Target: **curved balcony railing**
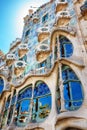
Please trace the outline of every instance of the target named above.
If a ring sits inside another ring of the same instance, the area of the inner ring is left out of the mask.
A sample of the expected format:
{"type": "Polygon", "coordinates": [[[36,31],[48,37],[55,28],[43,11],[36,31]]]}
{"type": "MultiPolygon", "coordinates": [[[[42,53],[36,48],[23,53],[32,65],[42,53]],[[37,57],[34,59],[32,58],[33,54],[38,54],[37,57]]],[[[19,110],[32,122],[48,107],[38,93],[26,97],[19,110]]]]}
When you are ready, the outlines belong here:
{"type": "Polygon", "coordinates": [[[67,0],[57,0],[55,1],[56,7],[56,12],[58,12],[64,10],[68,5],[68,4],[67,0]]]}
{"type": "Polygon", "coordinates": [[[7,54],[6,59],[6,65],[8,66],[12,64],[13,64],[16,59],[16,58],[15,54],[7,54]]]}
{"type": "Polygon", "coordinates": [[[14,70],[15,75],[17,75],[17,76],[23,73],[24,69],[25,69],[26,63],[23,61],[16,61],[14,67],[15,67],[14,70]]]}
{"type": "Polygon", "coordinates": [[[19,38],[15,38],[17,39],[10,44],[10,49],[11,49],[18,44],[22,43],[21,42],[21,39],[19,38]]]}
{"type": "Polygon", "coordinates": [[[39,21],[39,16],[36,14],[34,14],[33,18],[33,22],[36,23],[39,21]]]}
{"type": "Polygon", "coordinates": [[[36,53],[43,51],[49,51],[50,49],[49,45],[43,44],[39,44],[36,48],[36,53]]]}
{"type": "Polygon", "coordinates": [[[37,46],[36,51],[36,57],[37,61],[41,62],[45,60],[46,58],[47,60],[47,56],[48,57],[50,53],[50,49],[49,45],[43,44],[39,44],[41,45],[37,46]]]}
{"type": "Polygon", "coordinates": [[[25,63],[24,61],[16,61],[15,64],[15,68],[24,68],[26,64],[25,63]]]}
{"type": "Polygon", "coordinates": [[[28,50],[28,44],[20,44],[19,46],[19,50],[28,50]]]}
{"type": "Polygon", "coordinates": [[[38,41],[41,42],[47,38],[49,37],[50,33],[50,28],[48,27],[41,27],[43,28],[39,28],[38,33],[38,41]]]}
{"type": "Polygon", "coordinates": [[[6,59],[9,60],[15,60],[16,59],[15,54],[7,54],[6,59]]]}
{"type": "Polygon", "coordinates": [[[56,21],[57,25],[67,25],[69,22],[71,18],[70,13],[67,11],[61,11],[57,13],[56,17],[56,21]]]}
{"type": "Polygon", "coordinates": [[[20,57],[23,57],[28,51],[28,44],[20,44],[18,48],[18,53],[20,57]]]}

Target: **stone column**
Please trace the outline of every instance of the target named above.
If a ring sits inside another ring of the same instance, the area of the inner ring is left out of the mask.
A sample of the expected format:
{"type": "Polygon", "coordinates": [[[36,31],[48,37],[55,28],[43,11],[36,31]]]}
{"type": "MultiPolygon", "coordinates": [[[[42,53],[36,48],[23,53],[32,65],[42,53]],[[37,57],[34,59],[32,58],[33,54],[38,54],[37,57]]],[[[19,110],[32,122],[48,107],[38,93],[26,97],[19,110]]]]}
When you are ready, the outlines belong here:
{"type": "Polygon", "coordinates": [[[55,57],[54,54],[54,47],[55,49],[54,44],[55,46],[55,40],[53,40],[52,47],[52,66],[54,65],[54,61],[55,57]]]}
{"type": "Polygon", "coordinates": [[[13,93],[11,94],[11,98],[8,109],[6,121],[5,122],[5,127],[7,124],[8,118],[10,111],[11,104],[13,93]]]}
{"type": "Polygon", "coordinates": [[[59,36],[57,36],[58,50],[58,55],[59,69],[59,78],[58,76],[59,80],[59,86],[61,98],[61,109],[60,110],[61,112],[66,111],[64,107],[64,99],[63,90],[63,86],[62,73],[62,63],[60,61],[61,57],[60,52],[60,47],[59,36]]]}
{"type": "Polygon", "coordinates": [[[64,99],[63,90],[63,86],[62,73],[62,65],[63,64],[59,63],[59,85],[61,98],[61,110],[59,111],[63,112],[66,111],[64,107],[64,99]]]}
{"type": "Polygon", "coordinates": [[[34,94],[33,96],[34,92],[34,85],[33,83],[32,90],[32,97],[30,103],[29,112],[28,123],[29,123],[31,119],[32,113],[33,102],[33,98],[34,94]]]}
{"type": "MultiPolygon", "coordinates": [[[[1,108],[0,107],[1,111],[0,109],[1,116],[0,114],[1,117],[1,120],[0,125],[2,124],[3,118],[4,114],[3,116],[5,109],[5,104],[6,106],[7,97],[4,102],[4,106],[3,104],[1,108]],[[3,110],[2,111],[2,109],[3,109],[3,110]],[[2,114],[2,112],[3,112],[3,113],[2,114]]],[[[2,126],[0,126],[0,127],[1,127],[2,126]]]]}
{"type": "Polygon", "coordinates": [[[16,107],[18,96],[18,92],[16,92],[16,97],[13,110],[13,113],[10,125],[14,123],[14,116],[16,107]]]}

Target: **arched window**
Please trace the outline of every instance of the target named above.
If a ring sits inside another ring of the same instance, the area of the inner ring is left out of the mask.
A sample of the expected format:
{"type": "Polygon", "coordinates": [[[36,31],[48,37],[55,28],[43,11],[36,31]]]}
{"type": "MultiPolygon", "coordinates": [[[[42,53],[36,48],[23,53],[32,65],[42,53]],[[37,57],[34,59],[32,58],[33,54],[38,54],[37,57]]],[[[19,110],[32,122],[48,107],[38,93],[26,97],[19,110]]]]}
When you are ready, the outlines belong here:
{"type": "Polygon", "coordinates": [[[11,121],[13,113],[14,106],[16,97],[16,90],[14,90],[12,99],[11,100],[10,112],[9,113],[7,123],[9,125],[11,121]]]}
{"type": "Polygon", "coordinates": [[[51,94],[50,90],[47,85],[48,84],[43,83],[45,82],[39,81],[38,81],[35,86],[34,93],[34,103],[32,113],[32,122],[40,122],[44,121],[49,114],[51,110],[51,94]]]}
{"type": "Polygon", "coordinates": [[[73,46],[70,40],[68,39],[64,36],[60,35],[59,37],[60,47],[60,53],[61,57],[70,57],[72,55],[73,51],[73,46]]]}
{"type": "Polygon", "coordinates": [[[49,114],[51,110],[51,93],[47,85],[43,82],[42,81],[38,81],[35,86],[34,90],[32,89],[32,85],[30,85],[19,91],[18,98],[16,106],[15,115],[15,124],[20,127],[26,126],[29,122],[34,122],[32,123],[40,122],[44,121],[49,114]]]}
{"type": "Polygon", "coordinates": [[[0,95],[2,93],[4,86],[4,81],[0,76],[0,95]]]}
{"type": "Polygon", "coordinates": [[[82,106],[83,98],[83,94],[82,87],[81,83],[78,78],[74,72],[70,67],[66,65],[62,65],[62,76],[64,88],[64,93],[65,107],[67,110],[75,110],[79,108],[80,108],[81,104],[82,106]]]}
{"type": "Polygon", "coordinates": [[[30,85],[26,87],[19,92],[18,97],[17,103],[16,105],[15,118],[16,116],[15,121],[15,122],[17,126],[25,126],[28,122],[30,118],[30,101],[32,97],[32,85],[30,85]]]}

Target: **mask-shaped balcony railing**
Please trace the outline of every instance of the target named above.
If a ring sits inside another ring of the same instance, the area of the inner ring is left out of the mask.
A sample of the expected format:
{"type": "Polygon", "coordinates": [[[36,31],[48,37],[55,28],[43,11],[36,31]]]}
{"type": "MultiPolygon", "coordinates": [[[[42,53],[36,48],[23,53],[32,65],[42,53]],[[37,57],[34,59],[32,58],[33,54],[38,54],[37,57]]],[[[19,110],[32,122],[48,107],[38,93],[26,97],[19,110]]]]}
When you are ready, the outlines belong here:
{"type": "Polygon", "coordinates": [[[39,20],[39,16],[36,14],[34,14],[33,19],[33,23],[37,23],[39,20]]]}
{"type": "Polygon", "coordinates": [[[61,12],[57,13],[56,18],[56,22],[58,26],[67,25],[69,22],[71,18],[70,13],[67,11],[59,11],[61,12]]]}
{"type": "Polygon", "coordinates": [[[17,76],[21,75],[24,71],[26,64],[24,61],[17,61],[15,62],[14,71],[15,75],[17,76]]]}
{"type": "Polygon", "coordinates": [[[15,47],[21,43],[21,39],[20,38],[16,38],[16,40],[11,43],[10,46],[10,50],[15,47]]]}
{"type": "Polygon", "coordinates": [[[41,27],[43,28],[39,28],[38,33],[38,41],[41,42],[50,36],[50,31],[49,27],[41,27]]]}
{"type": "Polygon", "coordinates": [[[7,54],[6,58],[6,62],[7,66],[12,65],[16,59],[16,58],[15,54],[7,54]]]}
{"type": "Polygon", "coordinates": [[[50,51],[50,46],[45,44],[39,44],[36,49],[36,57],[37,61],[41,62],[45,60],[46,58],[47,60],[48,55],[49,57],[50,51]]]}
{"type": "Polygon", "coordinates": [[[18,48],[18,51],[19,57],[23,57],[28,51],[28,44],[20,44],[18,48]]]}
{"type": "Polygon", "coordinates": [[[80,7],[81,11],[82,16],[83,15],[86,20],[87,20],[87,1],[85,1],[85,3],[80,7]]]}
{"type": "Polygon", "coordinates": [[[56,0],[56,12],[58,12],[64,10],[68,5],[68,4],[67,0],[56,0]]]}

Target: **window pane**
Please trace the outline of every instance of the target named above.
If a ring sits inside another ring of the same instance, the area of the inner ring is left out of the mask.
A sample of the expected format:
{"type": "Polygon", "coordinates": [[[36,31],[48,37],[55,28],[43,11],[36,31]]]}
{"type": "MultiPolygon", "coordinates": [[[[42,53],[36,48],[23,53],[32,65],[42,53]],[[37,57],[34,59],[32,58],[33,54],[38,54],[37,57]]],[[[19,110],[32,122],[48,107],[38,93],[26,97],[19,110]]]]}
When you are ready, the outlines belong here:
{"type": "Polygon", "coordinates": [[[67,57],[71,56],[73,52],[72,48],[72,44],[65,44],[64,47],[66,57],[67,57]]]}
{"type": "Polygon", "coordinates": [[[64,36],[60,36],[59,39],[60,45],[60,49],[61,57],[70,57],[72,55],[73,51],[73,46],[70,40],[64,36]]]}
{"type": "Polygon", "coordinates": [[[50,92],[50,91],[48,87],[45,83],[39,83],[41,84],[37,84],[39,85],[35,87],[34,92],[34,97],[42,96],[43,95],[51,93],[50,92]]]}
{"type": "Polygon", "coordinates": [[[73,100],[82,100],[83,98],[81,86],[80,82],[70,82],[71,86],[70,84],[71,87],[72,97],[73,100]]]}
{"type": "Polygon", "coordinates": [[[70,100],[70,93],[69,84],[67,83],[68,84],[64,84],[64,99],[66,100],[70,100]]]}
{"type": "Polygon", "coordinates": [[[4,82],[2,78],[0,76],[0,95],[2,93],[4,86],[4,82]]]}
{"type": "Polygon", "coordinates": [[[29,110],[29,106],[30,102],[29,100],[24,100],[21,102],[20,111],[20,112],[24,112],[25,113],[29,110]]]}

